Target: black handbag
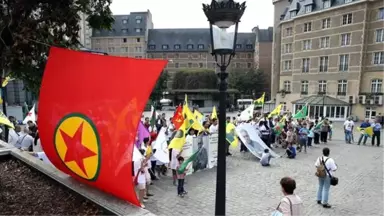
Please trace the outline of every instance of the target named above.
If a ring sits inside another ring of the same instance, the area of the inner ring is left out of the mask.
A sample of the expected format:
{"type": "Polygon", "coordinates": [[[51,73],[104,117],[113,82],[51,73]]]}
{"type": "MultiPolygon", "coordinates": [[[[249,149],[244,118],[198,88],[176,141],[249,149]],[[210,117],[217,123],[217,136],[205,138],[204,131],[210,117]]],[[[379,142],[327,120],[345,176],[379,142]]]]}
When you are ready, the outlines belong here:
{"type": "Polygon", "coordinates": [[[324,164],[325,169],[328,174],[330,178],[330,185],[334,186],[338,185],[339,179],[336,177],[331,175],[325,164],[324,160],[322,160],[323,166],[324,164]]]}

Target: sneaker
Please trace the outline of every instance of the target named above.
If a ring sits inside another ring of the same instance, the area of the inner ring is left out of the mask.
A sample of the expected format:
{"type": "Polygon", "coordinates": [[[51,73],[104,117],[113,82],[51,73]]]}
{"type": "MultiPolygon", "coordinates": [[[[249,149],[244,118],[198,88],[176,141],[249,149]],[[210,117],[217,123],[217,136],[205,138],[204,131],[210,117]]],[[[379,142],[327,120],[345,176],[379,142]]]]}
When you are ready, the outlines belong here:
{"type": "Polygon", "coordinates": [[[184,196],[185,195],[189,193],[186,191],[183,192],[184,196]]]}
{"type": "Polygon", "coordinates": [[[180,197],[183,198],[184,198],[184,194],[180,194],[180,197]]]}
{"type": "Polygon", "coordinates": [[[144,200],[148,200],[148,197],[143,197],[144,200]]]}
{"type": "Polygon", "coordinates": [[[141,204],[141,208],[145,209],[145,205],[143,204],[141,204]]]}
{"type": "Polygon", "coordinates": [[[331,208],[331,205],[327,204],[323,204],[323,207],[326,208],[331,208]]]}
{"type": "Polygon", "coordinates": [[[322,204],[321,200],[317,200],[317,204],[322,204]]]}
{"type": "Polygon", "coordinates": [[[152,196],[154,196],[154,194],[147,193],[146,195],[149,197],[152,196]]]}

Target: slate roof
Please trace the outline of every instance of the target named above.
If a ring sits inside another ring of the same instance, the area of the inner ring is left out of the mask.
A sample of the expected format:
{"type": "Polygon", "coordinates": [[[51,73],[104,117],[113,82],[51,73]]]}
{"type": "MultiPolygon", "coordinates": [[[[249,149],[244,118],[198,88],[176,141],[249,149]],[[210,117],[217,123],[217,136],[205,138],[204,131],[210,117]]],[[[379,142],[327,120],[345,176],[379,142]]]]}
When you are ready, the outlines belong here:
{"type": "Polygon", "coordinates": [[[322,106],[323,104],[326,105],[344,106],[348,106],[349,104],[346,102],[339,99],[328,96],[315,95],[311,95],[313,96],[310,96],[296,100],[291,102],[293,104],[307,104],[308,102],[308,105],[318,105],[322,106]]]}
{"type": "MultiPolygon", "coordinates": [[[[329,9],[329,8],[324,8],[324,4],[323,4],[325,0],[292,0],[290,6],[285,9],[283,14],[280,17],[282,21],[289,20],[291,19],[290,12],[293,11],[297,11],[296,16],[313,13],[313,12],[317,12],[322,10],[329,9]],[[307,5],[312,5],[312,11],[308,13],[305,12],[305,6],[309,6],[307,5]]],[[[352,2],[346,3],[345,4],[345,0],[330,0],[331,4],[330,8],[359,1],[361,0],[352,0],[352,2]]]]}
{"type": "MultiPolygon", "coordinates": [[[[156,52],[198,52],[209,52],[209,45],[211,44],[210,37],[210,33],[208,28],[206,29],[201,28],[201,29],[196,28],[196,29],[191,28],[189,29],[150,29],[148,33],[148,46],[147,53],[156,52]],[[169,48],[165,49],[166,45],[169,48]],[[163,49],[163,45],[165,46],[163,49]]],[[[241,52],[253,52],[255,45],[255,39],[256,37],[254,33],[239,33],[237,39],[237,44],[242,46],[236,48],[236,51],[241,52]]]]}
{"type": "Polygon", "coordinates": [[[96,30],[92,31],[92,37],[104,37],[127,36],[144,36],[146,32],[147,23],[147,19],[148,15],[151,12],[133,12],[127,15],[115,15],[113,16],[115,20],[112,26],[112,30],[108,31],[109,30],[96,30]],[[136,28],[141,29],[141,32],[136,32],[136,28]],[[136,22],[137,19],[141,19],[141,22],[139,23],[136,22]]]}
{"type": "Polygon", "coordinates": [[[256,26],[253,30],[253,31],[256,35],[256,43],[259,42],[273,42],[273,27],[269,27],[268,29],[260,29],[257,27],[256,26]]]}

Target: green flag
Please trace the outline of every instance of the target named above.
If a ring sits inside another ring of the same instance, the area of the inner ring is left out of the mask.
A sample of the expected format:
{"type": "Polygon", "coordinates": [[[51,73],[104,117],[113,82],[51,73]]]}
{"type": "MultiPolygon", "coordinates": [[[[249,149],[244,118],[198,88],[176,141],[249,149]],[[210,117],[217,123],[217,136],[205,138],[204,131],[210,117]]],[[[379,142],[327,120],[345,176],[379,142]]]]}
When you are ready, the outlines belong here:
{"type": "Polygon", "coordinates": [[[279,122],[274,126],[273,131],[278,137],[282,132],[284,127],[284,124],[281,122],[279,122]]]}
{"type": "Polygon", "coordinates": [[[316,130],[320,129],[323,124],[324,120],[322,120],[322,121],[317,123],[316,126],[311,130],[316,130]]]}
{"type": "Polygon", "coordinates": [[[307,116],[307,105],[306,105],[291,118],[295,119],[305,119],[307,116]]]}
{"type": "Polygon", "coordinates": [[[199,149],[199,150],[194,153],[186,160],[181,164],[178,170],[178,173],[181,174],[185,172],[187,167],[188,167],[189,163],[190,163],[197,159],[197,157],[200,152],[200,151],[202,148],[199,149]]]}

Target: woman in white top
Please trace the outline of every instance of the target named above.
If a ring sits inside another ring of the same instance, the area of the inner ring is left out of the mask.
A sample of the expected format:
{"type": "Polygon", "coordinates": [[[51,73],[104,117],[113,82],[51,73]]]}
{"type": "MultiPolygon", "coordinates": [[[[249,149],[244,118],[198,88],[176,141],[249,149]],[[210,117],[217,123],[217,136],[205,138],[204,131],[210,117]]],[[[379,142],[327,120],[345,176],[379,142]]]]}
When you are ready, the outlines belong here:
{"type": "Polygon", "coordinates": [[[326,164],[324,168],[328,170],[328,173],[325,169],[325,177],[319,177],[319,186],[317,194],[317,202],[318,204],[322,204],[324,208],[331,208],[331,205],[328,204],[329,193],[330,187],[330,174],[332,177],[333,173],[333,172],[337,170],[337,167],[333,159],[329,157],[330,152],[330,148],[323,148],[323,156],[318,158],[315,163],[315,167],[320,167],[323,163],[326,164]]]}
{"type": "Polygon", "coordinates": [[[176,149],[171,149],[171,155],[172,155],[170,163],[170,168],[172,169],[173,181],[173,185],[177,186],[176,185],[177,178],[177,174],[176,170],[178,165],[179,165],[178,158],[179,157],[181,156],[182,150],[176,149]]]}
{"type": "Polygon", "coordinates": [[[295,180],[289,177],[285,177],[281,179],[280,183],[284,196],[281,200],[276,210],[278,212],[280,212],[280,214],[271,214],[273,215],[294,216],[299,216],[304,215],[303,212],[303,203],[300,197],[293,193],[296,188],[296,184],[295,180]]]}

